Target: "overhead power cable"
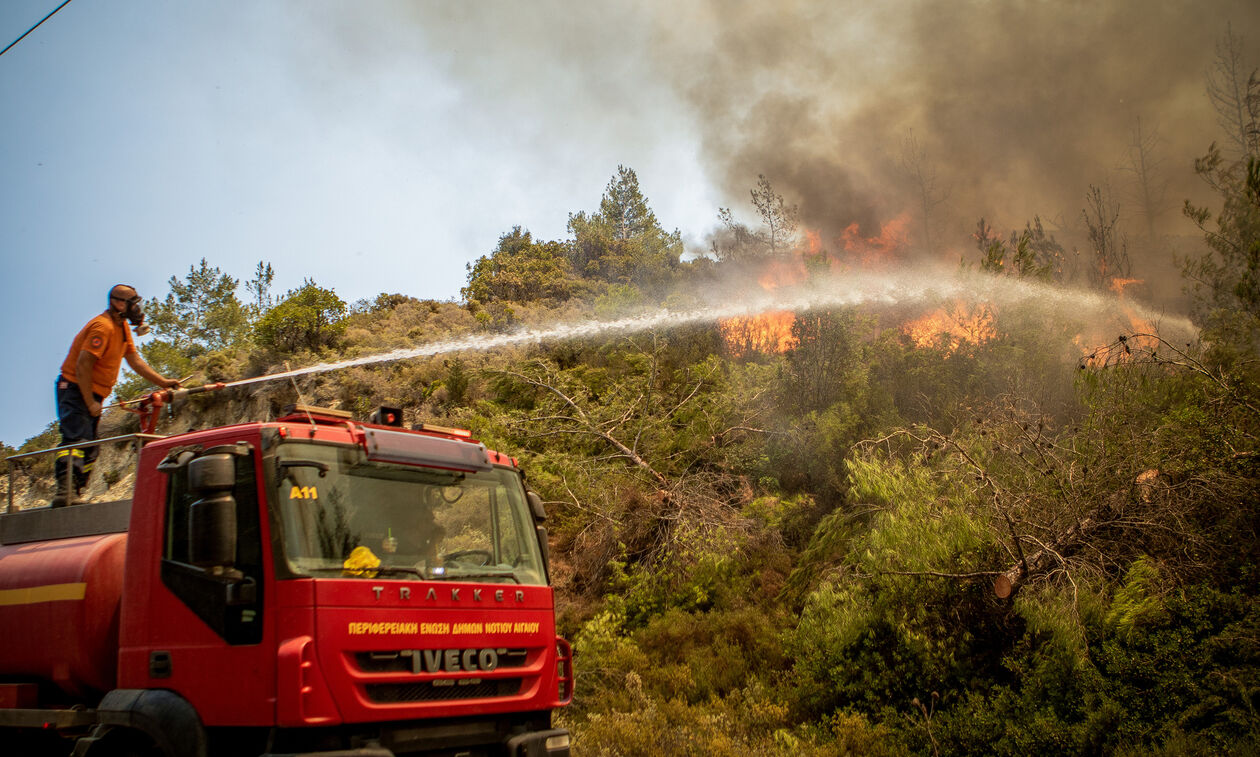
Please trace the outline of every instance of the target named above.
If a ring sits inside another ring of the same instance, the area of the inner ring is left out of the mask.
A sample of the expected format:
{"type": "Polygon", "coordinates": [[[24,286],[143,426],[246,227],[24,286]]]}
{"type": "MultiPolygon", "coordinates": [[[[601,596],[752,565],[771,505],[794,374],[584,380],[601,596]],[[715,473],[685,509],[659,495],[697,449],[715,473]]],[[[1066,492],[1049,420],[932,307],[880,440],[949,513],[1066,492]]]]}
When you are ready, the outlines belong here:
{"type": "Polygon", "coordinates": [[[72,0],[65,0],[61,4],[33,26],[20,36],[2,50],[0,50],[0,57],[27,36],[69,3],[72,0]]]}

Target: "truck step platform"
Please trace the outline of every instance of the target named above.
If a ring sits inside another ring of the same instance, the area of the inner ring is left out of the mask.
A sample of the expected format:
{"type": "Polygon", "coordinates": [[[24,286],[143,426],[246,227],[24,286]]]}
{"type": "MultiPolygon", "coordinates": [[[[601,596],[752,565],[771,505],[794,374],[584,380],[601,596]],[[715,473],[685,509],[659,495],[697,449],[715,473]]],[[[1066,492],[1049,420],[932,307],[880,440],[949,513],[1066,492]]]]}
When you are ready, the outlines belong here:
{"type": "Polygon", "coordinates": [[[105,534],[127,532],[130,520],[131,499],[109,502],[89,503],[57,508],[38,508],[12,512],[0,516],[0,544],[9,545],[105,534]]]}

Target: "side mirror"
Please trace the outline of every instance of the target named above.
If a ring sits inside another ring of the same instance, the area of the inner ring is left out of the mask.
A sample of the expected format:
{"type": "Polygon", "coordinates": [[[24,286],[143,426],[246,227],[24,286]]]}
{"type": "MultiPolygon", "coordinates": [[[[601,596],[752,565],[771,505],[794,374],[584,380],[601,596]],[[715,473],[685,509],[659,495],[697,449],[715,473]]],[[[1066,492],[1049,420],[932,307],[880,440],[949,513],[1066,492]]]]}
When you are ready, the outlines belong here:
{"type": "Polygon", "coordinates": [[[203,455],[187,463],[189,488],[200,496],[189,508],[189,559],[192,564],[205,568],[220,566],[227,568],[233,567],[236,553],[236,503],[232,491],[235,486],[235,456],[229,453],[203,455]]]}
{"type": "Polygon", "coordinates": [[[532,515],[536,522],[540,523],[546,520],[547,516],[541,497],[534,490],[526,490],[526,497],[529,504],[532,515]]]}
{"type": "Polygon", "coordinates": [[[171,453],[156,465],[158,471],[169,474],[182,468],[191,460],[195,457],[195,453],[187,448],[176,452],[171,453]]]}
{"type": "Polygon", "coordinates": [[[544,570],[549,576],[550,570],[549,565],[550,559],[548,532],[545,526],[537,525],[535,527],[537,540],[539,545],[544,570]]]}

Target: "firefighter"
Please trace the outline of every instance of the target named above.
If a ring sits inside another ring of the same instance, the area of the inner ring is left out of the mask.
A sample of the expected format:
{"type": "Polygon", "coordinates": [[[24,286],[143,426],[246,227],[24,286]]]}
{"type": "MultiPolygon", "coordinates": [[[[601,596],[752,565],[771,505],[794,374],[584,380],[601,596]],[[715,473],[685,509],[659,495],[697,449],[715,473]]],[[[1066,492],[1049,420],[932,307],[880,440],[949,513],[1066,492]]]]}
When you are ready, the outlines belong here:
{"type": "MultiPolygon", "coordinates": [[[[177,388],[180,381],[161,376],[142,359],[136,349],[129,322],[141,336],[147,333],[140,297],[132,286],[120,284],[109,290],[107,310],[88,322],[75,337],[56,381],[56,399],[62,446],[95,440],[103,401],[113,390],[123,357],[136,373],[159,387],[177,388]]],[[[58,507],[76,503],[99,451],[96,446],[58,451],[55,463],[56,491],[50,505],[58,507]],[[68,478],[67,471],[73,471],[73,483],[68,478]]]]}
{"type": "Polygon", "coordinates": [[[438,558],[438,547],[445,535],[445,530],[436,522],[433,511],[434,497],[427,495],[431,487],[426,487],[426,495],[422,495],[419,502],[408,499],[383,499],[379,506],[361,509],[353,518],[350,530],[357,545],[350,553],[346,563],[347,569],[353,568],[376,567],[380,562],[370,565],[361,562],[365,559],[377,559],[381,555],[388,561],[391,555],[399,555],[408,558],[421,558],[425,566],[430,568],[440,564],[438,558]]]}

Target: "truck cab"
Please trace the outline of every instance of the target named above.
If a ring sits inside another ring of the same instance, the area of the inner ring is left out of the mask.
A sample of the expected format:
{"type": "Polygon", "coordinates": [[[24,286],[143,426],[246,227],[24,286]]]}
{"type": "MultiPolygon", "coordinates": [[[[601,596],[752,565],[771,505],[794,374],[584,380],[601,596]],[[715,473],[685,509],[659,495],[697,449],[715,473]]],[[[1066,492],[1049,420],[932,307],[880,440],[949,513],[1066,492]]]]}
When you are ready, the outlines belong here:
{"type": "MultiPolygon", "coordinates": [[[[332,410],[300,408],[273,422],[243,424],[168,437],[148,443],[141,452],[127,530],[117,603],[116,640],[75,640],[116,648],[112,686],[100,691],[108,670],[57,684],[62,701],[96,714],[74,743],[75,755],[114,754],[119,744],[136,744],[162,755],[400,754],[568,755],[569,733],[551,726],[551,711],[569,703],[573,681],[569,644],[556,635],[543,508],[514,459],[486,448],[465,431],[429,426],[407,430],[384,423],[360,423],[332,410]]],[[[0,570],[38,563],[39,553],[120,536],[101,534],[28,542],[20,559],[0,545],[0,570]]],[[[0,657],[0,675],[11,681],[20,665],[0,657]]],[[[18,618],[0,607],[0,632],[18,618]]]]}

